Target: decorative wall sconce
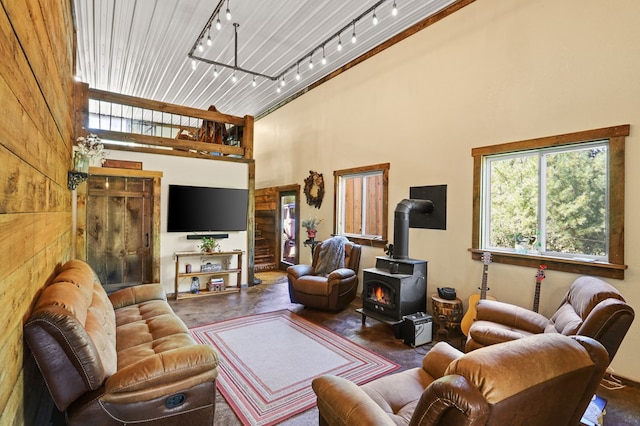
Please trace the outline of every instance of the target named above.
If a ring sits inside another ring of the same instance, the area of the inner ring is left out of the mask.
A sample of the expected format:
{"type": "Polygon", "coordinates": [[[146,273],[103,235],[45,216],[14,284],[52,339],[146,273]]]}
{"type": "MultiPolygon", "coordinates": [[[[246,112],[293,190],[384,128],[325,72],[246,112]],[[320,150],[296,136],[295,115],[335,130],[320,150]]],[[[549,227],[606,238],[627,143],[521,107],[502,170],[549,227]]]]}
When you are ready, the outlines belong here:
{"type": "Polygon", "coordinates": [[[68,172],[68,189],[71,190],[75,190],[79,184],[87,180],[88,176],[88,173],[73,171],[73,170],[68,172]]]}

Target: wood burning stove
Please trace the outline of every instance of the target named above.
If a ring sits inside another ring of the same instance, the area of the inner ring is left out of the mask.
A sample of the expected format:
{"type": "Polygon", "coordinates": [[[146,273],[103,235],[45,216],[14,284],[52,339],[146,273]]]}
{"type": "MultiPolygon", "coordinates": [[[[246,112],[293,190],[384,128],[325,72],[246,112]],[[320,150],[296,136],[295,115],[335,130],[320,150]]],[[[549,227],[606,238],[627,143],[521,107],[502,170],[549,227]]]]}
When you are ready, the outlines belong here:
{"type": "Polygon", "coordinates": [[[403,316],[426,311],[426,284],[427,262],[422,260],[406,259],[395,259],[387,257],[376,257],[376,268],[368,268],[363,271],[363,290],[362,294],[363,308],[358,310],[362,315],[362,321],[364,325],[367,316],[394,325],[403,321],[403,316]]]}
{"type": "Polygon", "coordinates": [[[427,261],[408,258],[408,243],[409,213],[429,214],[433,212],[435,206],[431,200],[423,200],[405,199],[398,204],[395,211],[394,230],[394,238],[395,246],[390,252],[390,257],[384,256],[376,257],[376,263],[375,268],[363,269],[363,288],[362,295],[363,307],[356,310],[362,314],[362,323],[364,326],[367,316],[394,326],[394,331],[399,338],[400,326],[405,316],[426,311],[426,291],[427,261]]]}

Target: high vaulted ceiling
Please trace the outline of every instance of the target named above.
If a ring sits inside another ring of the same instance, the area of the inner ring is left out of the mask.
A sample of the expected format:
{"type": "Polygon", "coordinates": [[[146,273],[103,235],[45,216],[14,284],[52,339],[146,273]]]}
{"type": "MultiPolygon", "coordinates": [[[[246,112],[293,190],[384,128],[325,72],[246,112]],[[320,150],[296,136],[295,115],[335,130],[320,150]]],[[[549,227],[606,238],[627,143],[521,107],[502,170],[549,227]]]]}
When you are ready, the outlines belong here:
{"type": "Polygon", "coordinates": [[[170,103],[204,109],[214,104],[220,112],[239,116],[250,115],[259,116],[298,94],[313,84],[414,25],[421,23],[457,0],[395,0],[398,15],[392,16],[393,0],[90,0],[74,0],[74,11],[77,30],[77,78],[93,88],[170,103]],[[233,70],[212,63],[235,65],[237,60],[237,67],[270,77],[283,76],[285,83],[260,76],[256,76],[256,86],[251,85],[254,75],[236,70],[237,82],[232,82],[233,70]],[[196,61],[194,70],[190,54],[205,59],[196,61]],[[215,29],[218,10],[222,29],[215,29]],[[237,51],[235,46],[234,23],[237,23],[237,51]],[[227,7],[231,13],[231,20],[227,20],[225,14],[227,7]],[[374,11],[378,20],[377,26],[372,23],[374,11]],[[323,46],[327,64],[322,66],[323,46]],[[352,43],[354,24],[357,42],[352,43]],[[343,48],[338,52],[338,34],[343,48]],[[198,49],[199,41],[203,42],[203,52],[198,49]],[[311,58],[315,67],[308,68],[311,58]],[[220,73],[214,78],[214,70],[220,73]],[[211,45],[206,42],[210,35],[211,45]],[[299,71],[300,79],[294,78],[299,71]]]}

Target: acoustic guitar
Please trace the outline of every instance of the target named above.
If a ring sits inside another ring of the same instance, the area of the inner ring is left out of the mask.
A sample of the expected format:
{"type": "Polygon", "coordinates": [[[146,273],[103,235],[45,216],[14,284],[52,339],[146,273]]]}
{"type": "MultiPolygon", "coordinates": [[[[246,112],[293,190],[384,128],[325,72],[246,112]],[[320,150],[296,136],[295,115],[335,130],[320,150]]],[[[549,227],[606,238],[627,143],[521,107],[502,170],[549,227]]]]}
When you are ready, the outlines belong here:
{"type": "Polygon", "coordinates": [[[544,272],[547,266],[543,264],[541,264],[538,269],[536,276],[536,285],[534,299],[533,307],[533,311],[537,313],[539,312],[539,303],[541,283],[545,276],[544,272]]]}
{"type": "Polygon", "coordinates": [[[469,296],[468,303],[469,307],[462,320],[461,325],[461,330],[466,337],[472,324],[477,315],[476,306],[479,300],[489,299],[492,300],[497,300],[491,296],[487,296],[487,291],[490,289],[487,287],[488,271],[488,266],[491,262],[491,253],[483,253],[483,263],[482,284],[480,288],[480,294],[476,293],[469,296]]]}

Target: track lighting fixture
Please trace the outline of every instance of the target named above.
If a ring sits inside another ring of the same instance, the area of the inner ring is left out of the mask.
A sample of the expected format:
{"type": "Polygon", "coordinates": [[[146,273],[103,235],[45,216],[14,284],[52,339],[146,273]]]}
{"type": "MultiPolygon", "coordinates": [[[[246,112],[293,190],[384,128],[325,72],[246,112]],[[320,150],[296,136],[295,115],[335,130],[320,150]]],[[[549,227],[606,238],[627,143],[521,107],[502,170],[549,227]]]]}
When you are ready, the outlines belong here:
{"type": "MultiPolygon", "coordinates": [[[[376,26],[379,22],[377,14],[377,9],[388,0],[379,0],[325,39],[318,45],[306,52],[277,75],[271,75],[248,69],[243,68],[238,65],[238,31],[239,23],[233,23],[234,29],[234,54],[233,63],[220,62],[194,54],[194,52],[203,52],[205,37],[207,46],[213,46],[213,41],[211,35],[212,26],[215,25],[216,30],[221,30],[221,13],[226,1],[225,19],[231,21],[230,0],[219,0],[208,21],[203,28],[188,55],[192,60],[192,67],[195,71],[197,60],[214,65],[213,75],[215,79],[219,74],[217,67],[233,69],[232,82],[234,83],[238,80],[237,71],[252,75],[251,86],[257,87],[256,77],[262,77],[276,83],[276,89],[279,94],[286,83],[285,76],[295,70],[295,80],[299,81],[301,77],[300,72],[300,62],[304,63],[308,57],[308,69],[314,69],[313,54],[322,49],[321,65],[326,65],[325,44],[337,41],[336,50],[341,53],[343,47],[341,37],[343,33],[347,34],[350,26],[352,30],[351,41],[354,45],[357,41],[356,25],[359,21],[370,16],[372,20],[372,25],[376,26]]],[[[398,13],[397,0],[393,0],[391,14],[396,17],[398,13]]]]}

